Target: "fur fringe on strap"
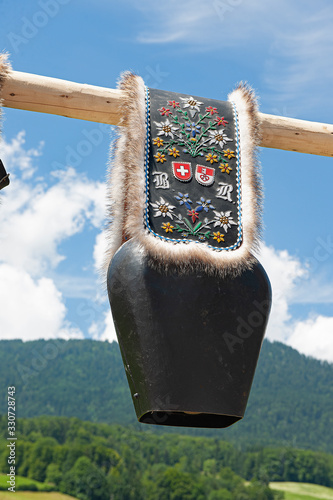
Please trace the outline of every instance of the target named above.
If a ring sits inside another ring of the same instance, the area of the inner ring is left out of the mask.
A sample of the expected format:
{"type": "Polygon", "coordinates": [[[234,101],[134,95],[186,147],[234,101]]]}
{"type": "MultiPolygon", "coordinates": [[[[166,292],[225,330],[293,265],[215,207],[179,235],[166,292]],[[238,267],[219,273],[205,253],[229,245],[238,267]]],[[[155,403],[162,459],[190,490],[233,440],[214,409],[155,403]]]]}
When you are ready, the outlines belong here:
{"type": "Polygon", "coordinates": [[[177,243],[162,241],[146,230],[144,224],[145,196],[145,147],[146,133],[145,110],[145,87],[142,78],[126,72],[122,77],[119,88],[125,92],[126,99],[121,111],[122,118],[120,135],[116,144],[110,168],[109,187],[109,229],[107,230],[108,246],[104,268],[106,272],[110,261],[117,250],[127,239],[134,238],[138,245],[138,251],[147,252],[150,258],[151,265],[163,271],[173,267],[182,272],[195,269],[217,275],[237,274],[251,267],[254,261],[253,252],[257,249],[261,232],[262,201],[263,197],[256,152],[260,137],[257,115],[257,103],[253,90],[242,82],[228,97],[229,101],[233,102],[238,113],[240,141],[243,227],[242,244],[234,251],[216,252],[205,245],[193,242],[187,243],[177,243]]]}
{"type": "Polygon", "coordinates": [[[108,213],[109,227],[107,231],[107,251],[103,267],[106,270],[114,254],[125,241],[132,237],[128,231],[128,218],[141,208],[142,217],[138,217],[141,228],[144,232],[142,206],[144,206],[144,175],[145,135],[146,128],[145,119],[145,89],[143,79],[129,72],[125,72],[121,77],[118,87],[125,95],[125,100],[121,109],[121,118],[118,138],[114,146],[111,150],[108,185],[108,213]],[[133,186],[133,179],[136,184],[133,186]]]}

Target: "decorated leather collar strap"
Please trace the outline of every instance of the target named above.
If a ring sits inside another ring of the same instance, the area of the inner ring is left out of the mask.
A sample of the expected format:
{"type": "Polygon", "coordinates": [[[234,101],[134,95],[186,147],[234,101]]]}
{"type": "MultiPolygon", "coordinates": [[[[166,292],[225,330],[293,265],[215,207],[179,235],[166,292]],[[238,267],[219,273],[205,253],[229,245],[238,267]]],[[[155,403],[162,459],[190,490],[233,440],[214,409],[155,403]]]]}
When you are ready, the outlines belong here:
{"type": "Polygon", "coordinates": [[[256,164],[255,149],[259,139],[256,100],[252,90],[243,84],[230,94],[227,101],[223,101],[146,88],[142,79],[130,73],[125,73],[119,86],[127,96],[122,111],[121,133],[112,159],[109,187],[110,211],[109,247],[105,266],[125,240],[134,238],[157,266],[176,265],[180,270],[194,265],[222,275],[230,272],[234,274],[253,265],[253,253],[259,240],[261,224],[261,185],[256,164]]]}
{"type": "Polygon", "coordinates": [[[185,243],[194,242],[203,243],[212,250],[219,251],[234,250],[242,244],[242,200],[240,166],[239,124],[236,108],[233,103],[205,99],[168,92],[146,89],[147,129],[146,166],[146,198],[145,225],[154,236],[171,243],[185,243]]]}

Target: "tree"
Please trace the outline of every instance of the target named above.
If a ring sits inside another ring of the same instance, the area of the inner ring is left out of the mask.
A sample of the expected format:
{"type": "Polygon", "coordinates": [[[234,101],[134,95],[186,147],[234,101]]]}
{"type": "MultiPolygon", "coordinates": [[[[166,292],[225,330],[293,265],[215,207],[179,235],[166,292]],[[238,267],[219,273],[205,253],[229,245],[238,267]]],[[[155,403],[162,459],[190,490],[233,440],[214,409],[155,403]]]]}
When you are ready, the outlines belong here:
{"type": "Polygon", "coordinates": [[[62,474],[57,464],[52,463],[48,465],[46,472],[46,477],[45,481],[46,483],[50,483],[54,485],[58,488],[62,479],[62,474]]]}
{"type": "Polygon", "coordinates": [[[154,493],[149,500],[198,500],[205,498],[204,493],[200,490],[200,486],[195,482],[190,474],[179,470],[173,467],[169,467],[164,471],[157,475],[155,495],[154,493]]]}
{"type": "Polygon", "coordinates": [[[224,488],[217,490],[211,492],[208,498],[208,500],[234,500],[234,498],[233,493],[224,488]]]}
{"type": "Polygon", "coordinates": [[[108,500],[110,496],[105,475],[102,470],[92,463],[88,457],[83,456],[83,457],[78,458],[73,467],[70,471],[66,473],[60,484],[60,491],[67,494],[72,495],[81,500],[108,500]]]}
{"type": "Polygon", "coordinates": [[[29,468],[28,477],[34,479],[38,481],[44,482],[46,475],[46,470],[49,464],[52,463],[53,459],[54,448],[56,447],[57,443],[55,439],[47,437],[38,439],[31,448],[29,459],[29,468]]]}

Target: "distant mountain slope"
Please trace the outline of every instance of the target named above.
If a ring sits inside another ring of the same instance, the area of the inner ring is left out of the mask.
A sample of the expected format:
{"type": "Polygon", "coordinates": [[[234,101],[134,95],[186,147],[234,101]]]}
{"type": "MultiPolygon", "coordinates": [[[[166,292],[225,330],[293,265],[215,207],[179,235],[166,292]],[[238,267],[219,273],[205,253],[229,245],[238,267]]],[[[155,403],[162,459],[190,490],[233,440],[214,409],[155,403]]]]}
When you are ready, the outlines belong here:
{"type": "MultiPolygon", "coordinates": [[[[149,430],[146,426],[137,423],[117,343],[100,342],[88,340],[62,340],[26,342],[16,341],[0,341],[0,387],[17,386],[17,411],[19,417],[31,417],[41,415],[76,416],[81,419],[97,422],[133,424],[142,430],[149,430]]],[[[218,437],[235,442],[240,446],[258,445],[293,446],[333,452],[333,366],[304,356],[284,344],[265,341],[262,350],[245,417],[242,421],[227,429],[217,430],[148,427],[157,432],[177,432],[218,437]]],[[[4,397],[0,399],[0,414],[6,413],[6,401],[4,397]]]]}

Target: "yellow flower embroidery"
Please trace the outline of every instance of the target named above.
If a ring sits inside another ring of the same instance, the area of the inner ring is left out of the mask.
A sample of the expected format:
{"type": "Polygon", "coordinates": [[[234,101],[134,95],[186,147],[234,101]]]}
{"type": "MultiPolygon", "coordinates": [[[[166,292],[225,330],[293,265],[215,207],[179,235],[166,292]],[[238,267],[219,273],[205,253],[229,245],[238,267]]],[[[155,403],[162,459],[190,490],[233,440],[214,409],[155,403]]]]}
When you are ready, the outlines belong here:
{"type": "Polygon", "coordinates": [[[235,158],[235,154],[234,154],[235,152],[234,151],[230,151],[230,149],[226,149],[228,150],[223,150],[224,154],[224,157],[226,157],[230,160],[231,158],[235,158]]]}
{"type": "Polygon", "coordinates": [[[169,153],[170,156],[174,156],[175,158],[180,156],[179,154],[179,150],[178,150],[174,147],[171,149],[172,148],[168,149],[169,153]]]}
{"type": "Polygon", "coordinates": [[[166,233],[171,232],[172,234],[174,227],[170,222],[166,222],[168,223],[163,223],[162,225],[162,229],[164,229],[166,233]]]}
{"type": "Polygon", "coordinates": [[[154,146],[155,145],[159,147],[163,146],[164,142],[165,141],[161,138],[159,137],[157,137],[153,139],[154,146]]]}
{"type": "Polygon", "coordinates": [[[156,158],[157,162],[161,162],[163,164],[166,160],[165,155],[160,153],[159,151],[156,155],[153,156],[156,158]]]}
{"type": "Polygon", "coordinates": [[[216,163],[218,162],[217,157],[217,155],[212,155],[212,153],[209,153],[206,157],[206,161],[211,163],[212,165],[215,161],[216,163]]]}
{"type": "Polygon", "coordinates": [[[224,234],[222,234],[218,231],[213,233],[214,237],[214,238],[212,239],[217,240],[218,243],[222,242],[220,241],[224,242],[224,234]]]}
{"type": "Polygon", "coordinates": [[[232,171],[232,169],[233,168],[229,167],[228,163],[221,163],[219,167],[220,170],[221,168],[221,172],[224,173],[230,174],[230,171],[232,171]]]}

